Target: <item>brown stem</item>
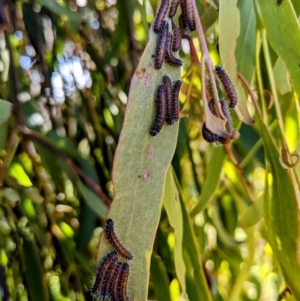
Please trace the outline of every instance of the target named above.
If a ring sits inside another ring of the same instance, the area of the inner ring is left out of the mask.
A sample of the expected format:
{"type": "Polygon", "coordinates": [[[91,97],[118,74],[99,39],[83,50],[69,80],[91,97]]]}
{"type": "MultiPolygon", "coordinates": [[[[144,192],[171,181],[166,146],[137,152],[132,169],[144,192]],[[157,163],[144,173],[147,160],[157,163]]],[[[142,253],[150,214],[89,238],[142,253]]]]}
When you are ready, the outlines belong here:
{"type": "Polygon", "coordinates": [[[230,159],[234,166],[235,166],[238,177],[248,197],[252,204],[253,202],[254,204],[254,198],[251,193],[248,186],[247,185],[244,178],[243,179],[242,170],[229,145],[225,143],[224,147],[230,159]]]}
{"type": "MultiPolygon", "coordinates": [[[[207,68],[212,87],[213,94],[215,106],[217,110],[217,115],[222,117],[225,121],[227,119],[226,118],[223,113],[220,105],[218,92],[214,75],[213,70],[213,64],[211,59],[209,53],[207,46],[205,37],[200,19],[195,1],[196,0],[192,0],[195,21],[198,35],[201,47],[202,55],[202,59],[200,60],[204,60],[206,68],[207,68]]],[[[202,73],[205,72],[205,68],[203,68],[202,73]]],[[[204,85],[203,81],[201,85],[204,85]]],[[[203,100],[204,101],[205,97],[203,100]]]]}
{"type": "Polygon", "coordinates": [[[12,98],[12,102],[14,105],[13,112],[15,116],[15,120],[16,122],[19,126],[23,124],[23,120],[20,103],[17,97],[19,93],[19,86],[17,78],[15,65],[14,62],[14,58],[12,48],[9,39],[8,33],[6,32],[5,31],[5,35],[6,45],[9,53],[10,59],[10,68],[12,83],[12,90],[14,91],[11,91],[13,95],[12,98]]]}

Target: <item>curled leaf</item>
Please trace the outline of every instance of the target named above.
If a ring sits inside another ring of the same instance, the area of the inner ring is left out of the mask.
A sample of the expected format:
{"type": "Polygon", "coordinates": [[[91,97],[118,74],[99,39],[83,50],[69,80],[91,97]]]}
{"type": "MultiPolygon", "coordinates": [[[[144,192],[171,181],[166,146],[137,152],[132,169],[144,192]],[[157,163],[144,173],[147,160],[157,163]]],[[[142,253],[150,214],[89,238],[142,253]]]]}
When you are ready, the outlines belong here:
{"type": "MultiPolygon", "coordinates": [[[[288,150],[284,147],[281,150],[281,158],[280,158],[285,165],[289,167],[295,167],[299,162],[299,157],[300,157],[299,153],[295,152],[289,154],[288,150]],[[293,157],[297,161],[291,161],[293,157]]],[[[283,167],[285,167],[284,165],[283,167]]]]}

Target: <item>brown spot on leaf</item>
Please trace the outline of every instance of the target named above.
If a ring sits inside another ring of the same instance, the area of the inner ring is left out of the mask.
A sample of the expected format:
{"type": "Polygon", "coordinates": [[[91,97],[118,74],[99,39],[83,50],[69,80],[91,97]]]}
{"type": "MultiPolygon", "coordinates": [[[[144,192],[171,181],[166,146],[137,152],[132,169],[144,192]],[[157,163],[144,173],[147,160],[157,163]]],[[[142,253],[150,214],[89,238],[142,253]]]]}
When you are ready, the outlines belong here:
{"type": "Polygon", "coordinates": [[[144,77],[145,85],[147,87],[151,87],[152,85],[152,79],[148,73],[146,73],[144,77]]]}
{"type": "Polygon", "coordinates": [[[150,146],[148,150],[148,159],[151,160],[153,159],[154,154],[154,150],[152,146],[150,146]]]}
{"type": "Polygon", "coordinates": [[[141,177],[143,181],[148,181],[150,177],[150,172],[148,170],[144,170],[142,173],[141,177]]]}
{"type": "Polygon", "coordinates": [[[178,193],[174,193],[174,198],[177,203],[179,200],[178,193]]]}
{"type": "Polygon", "coordinates": [[[139,79],[143,78],[145,72],[145,68],[142,68],[141,71],[136,71],[136,73],[135,73],[138,78],[139,79]]]}

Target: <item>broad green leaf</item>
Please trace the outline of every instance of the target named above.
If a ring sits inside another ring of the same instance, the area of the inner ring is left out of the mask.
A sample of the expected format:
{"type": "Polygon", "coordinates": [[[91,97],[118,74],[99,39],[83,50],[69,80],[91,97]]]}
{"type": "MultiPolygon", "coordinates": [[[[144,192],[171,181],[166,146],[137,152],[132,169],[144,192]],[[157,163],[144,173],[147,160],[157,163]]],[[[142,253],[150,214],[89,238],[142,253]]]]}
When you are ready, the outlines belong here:
{"type": "Polygon", "coordinates": [[[238,246],[242,243],[244,243],[244,241],[238,241],[227,231],[222,223],[222,221],[221,217],[219,213],[219,208],[218,204],[215,204],[213,210],[212,219],[214,224],[216,228],[218,237],[224,244],[225,245],[230,248],[234,248],[238,246]]]}
{"type": "Polygon", "coordinates": [[[78,179],[76,182],[77,188],[83,198],[87,204],[97,215],[103,219],[105,219],[108,209],[107,207],[101,199],[92,191],[83,184],[81,180],[78,179]]]}
{"type": "Polygon", "coordinates": [[[246,208],[242,213],[240,219],[239,217],[239,222],[240,226],[244,228],[248,228],[253,226],[260,221],[263,217],[263,212],[264,198],[262,194],[256,201],[256,202],[247,207],[246,208]]]}
{"type": "Polygon", "coordinates": [[[297,0],[291,0],[291,1],[293,5],[293,7],[297,16],[299,16],[300,14],[300,2],[297,0]]]}
{"type": "Polygon", "coordinates": [[[167,301],[171,301],[170,297],[169,288],[170,283],[169,280],[167,272],[163,262],[160,257],[154,254],[152,254],[151,259],[151,279],[153,283],[153,287],[155,294],[156,299],[158,300],[167,301]]]}
{"type": "Polygon", "coordinates": [[[299,285],[300,265],[300,226],[299,222],[300,218],[299,209],[297,202],[296,191],[293,182],[290,170],[283,168],[279,161],[280,153],[276,146],[268,129],[264,123],[260,120],[261,131],[261,135],[263,142],[267,163],[269,164],[269,170],[272,175],[272,191],[271,196],[267,188],[264,210],[264,215],[269,239],[274,253],[279,263],[285,278],[287,284],[292,291],[296,298],[300,300],[300,289],[299,285]]]}
{"type": "Polygon", "coordinates": [[[206,301],[212,301],[212,297],[208,287],[206,278],[203,271],[201,254],[195,234],[191,219],[188,214],[186,210],[185,205],[181,197],[179,198],[182,212],[183,222],[184,227],[183,238],[183,245],[184,258],[186,265],[187,270],[186,272],[188,293],[190,301],[199,301],[197,300],[206,301]],[[189,286],[193,293],[190,293],[189,286]]]}
{"type": "Polygon", "coordinates": [[[241,28],[240,19],[240,14],[237,8],[237,0],[233,0],[229,1],[220,1],[219,22],[220,31],[219,35],[219,39],[221,63],[222,63],[235,88],[237,95],[238,99],[238,103],[235,109],[236,112],[242,120],[244,122],[248,124],[253,124],[253,121],[249,113],[247,106],[246,98],[240,82],[237,77],[237,64],[235,56],[236,47],[241,28]]]}
{"type": "Polygon", "coordinates": [[[211,6],[208,6],[207,9],[205,9],[203,14],[201,16],[201,22],[203,29],[204,32],[208,32],[206,31],[216,22],[218,15],[218,13],[216,9],[211,6]]]}
{"type": "MultiPolygon", "coordinates": [[[[162,84],[162,77],[167,74],[173,83],[180,78],[181,68],[170,66],[164,63],[160,70],[154,69],[154,61],[152,56],[155,51],[157,37],[150,28],[149,41],[145,49],[138,66],[132,78],[123,126],[115,156],[113,169],[114,197],[108,217],[114,220],[116,233],[122,243],[134,256],[133,260],[129,262],[130,268],[128,288],[128,292],[130,300],[146,300],[147,296],[151,254],[160,216],[166,176],[175,148],[178,132],[178,122],[170,126],[165,124],[160,133],[153,138],[149,133],[149,129],[153,120],[155,108],[154,103],[154,95],[159,84],[162,84]]],[[[102,257],[108,250],[108,243],[102,235],[100,254],[102,257]]]]}
{"type": "Polygon", "coordinates": [[[294,296],[289,294],[290,293],[286,293],[285,298],[282,300],[291,301],[297,301],[297,300],[294,296]]]}
{"type": "Polygon", "coordinates": [[[0,99],[0,125],[1,125],[5,122],[6,122],[9,117],[11,113],[12,105],[10,102],[3,100],[0,99]]]}
{"type": "Polygon", "coordinates": [[[274,68],[274,74],[276,86],[280,94],[283,95],[287,93],[292,91],[292,89],[291,84],[289,79],[289,75],[287,71],[286,67],[283,61],[279,58],[276,61],[274,68]]]}
{"type": "Polygon", "coordinates": [[[246,80],[251,83],[253,77],[255,72],[255,55],[256,33],[256,18],[253,1],[238,0],[237,6],[239,10],[240,16],[240,31],[236,47],[235,54],[237,66],[237,71],[241,73],[246,80]]]}
{"type": "Polygon", "coordinates": [[[183,222],[181,208],[179,200],[179,194],[173,177],[172,170],[171,166],[168,170],[167,175],[165,189],[164,200],[164,204],[168,217],[170,224],[174,230],[175,241],[174,252],[174,259],[175,265],[176,275],[180,283],[183,293],[186,293],[185,274],[186,270],[182,252],[183,228],[183,222]]]}
{"type": "Polygon", "coordinates": [[[274,50],[279,57],[284,63],[290,75],[296,93],[300,98],[300,70],[299,66],[300,40],[300,26],[290,1],[286,0],[279,6],[276,5],[276,1],[270,0],[256,0],[256,5],[258,13],[259,14],[266,29],[267,39],[274,50]]]}
{"type": "Polygon", "coordinates": [[[191,213],[192,217],[204,209],[207,204],[211,199],[218,185],[220,179],[221,173],[226,155],[225,150],[221,147],[217,148],[213,148],[211,156],[208,165],[208,170],[206,179],[203,186],[199,201],[192,211],[191,213]]]}
{"type": "Polygon", "coordinates": [[[298,152],[297,146],[299,143],[299,137],[298,139],[299,133],[299,127],[298,112],[297,108],[298,104],[294,101],[293,101],[290,107],[285,116],[284,128],[285,132],[285,138],[287,142],[288,146],[291,152],[292,151],[297,150],[298,152]]]}

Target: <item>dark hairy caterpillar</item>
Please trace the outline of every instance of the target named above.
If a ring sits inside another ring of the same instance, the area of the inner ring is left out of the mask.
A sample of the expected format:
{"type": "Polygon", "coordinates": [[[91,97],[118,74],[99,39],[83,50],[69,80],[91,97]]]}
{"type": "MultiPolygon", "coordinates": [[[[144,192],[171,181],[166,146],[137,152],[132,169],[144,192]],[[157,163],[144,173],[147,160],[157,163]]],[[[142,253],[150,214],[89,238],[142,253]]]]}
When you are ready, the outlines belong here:
{"type": "Polygon", "coordinates": [[[127,285],[129,273],[129,266],[127,263],[123,263],[122,266],[121,273],[120,271],[120,276],[117,283],[117,300],[128,301],[129,301],[129,299],[127,295],[127,285]]]}
{"type": "Polygon", "coordinates": [[[182,13],[184,22],[186,27],[188,27],[190,31],[194,31],[196,28],[193,13],[193,4],[191,0],[183,0],[181,3],[182,13]]]}
{"type": "Polygon", "coordinates": [[[192,38],[188,35],[188,31],[189,31],[186,25],[185,24],[184,17],[185,16],[181,15],[179,17],[179,30],[181,35],[181,39],[185,39],[189,40],[192,38]]]}
{"type": "Polygon", "coordinates": [[[172,120],[172,98],[171,100],[172,92],[172,88],[171,81],[168,75],[163,77],[163,82],[165,94],[166,113],[165,114],[165,122],[170,125],[173,123],[172,120]]]}
{"type": "Polygon", "coordinates": [[[92,294],[100,298],[103,298],[103,289],[107,280],[111,268],[117,261],[117,253],[118,252],[114,251],[105,256],[101,263],[98,265],[96,274],[95,281],[91,290],[92,294]]]}
{"type": "Polygon", "coordinates": [[[172,38],[172,51],[178,51],[181,46],[181,34],[180,30],[176,25],[173,20],[171,20],[172,26],[173,35],[172,38]]]}
{"type": "Polygon", "coordinates": [[[219,143],[224,144],[228,141],[226,139],[218,135],[214,134],[207,128],[205,123],[203,123],[202,130],[202,135],[204,139],[208,142],[212,143],[213,142],[221,142],[219,143]]]}
{"type": "Polygon", "coordinates": [[[162,0],[161,3],[161,4],[156,15],[156,16],[153,29],[155,33],[159,33],[161,31],[165,15],[166,15],[169,5],[170,0],[162,0]]]}
{"type": "Polygon", "coordinates": [[[174,123],[178,121],[179,119],[179,94],[182,83],[183,82],[179,80],[174,83],[172,91],[172,123],[174,123]]]}
{"type": "Polygon", "coordinates": [[[277,5],[280,6],[282,4],[283,0],[277,0],[277,5]]]}
{"type": "Polygon", "coordinates": [[[172,0],[169,12],[169,17],[172,18],[175,16],[178,8],[178,6],[182,0],[172,0]]]}
{"type": "Polygon", "coordinates": [[[237,102],[237,97],[236,92],[232,83],[230,79],[223,68],[220,66],[216,66],[215,69],[216,73],[218,76],[220,80],[229,99],[229,106],[230,108],[234,108],[236,106],[237,102]]]}
{"type": "Polygon", "coordinates": [[[133,255],[125,248],[119,240],[114,230],[114,222],[112,219],[108,219],[106,222],[106,224],[104,230],[105,236],[111,245],[118,253],[120,255],[124,258],[128,260],[132,260],[133,259],[133,255]]]}
{"type": "Polygon", "coordinates": [[[167,21],[163,21],[162,29],[160,33],[159,32],[158,40],[156,45],[155,58],[154,56],[155,64],[155,69],[160,69],[163,63],[166,51],[167,44],[168,28],[168,23],[167,21]]]}
{"type": "Polygon", "coordinates": [[[129,298],[127,294],[127,286],[129,274],[129,265],[126,263],[121,263],[122,266],[117,275],[115,279],[113,290],[113,296],[112,300],[129,301],[129,298]]]}
{"type": "Polygon", "coordinates": [[[104,300],[108,298],[111,298],[113,294],[113,288],[116,278],[118,274],[121,270],[123,265],[122,264],[121,262],[115,262],[111,269],[108,277],[106,283],[103,293],[102,292],[103,300],[104,300]]]}
{"type": "Polygon", "coordinates": [[[183,65],[183,61],[173,56],[172,49],[172,34],[170,33],[168,33],[166,44],[165,59],[167,63],[173,66],[179,67],[183,65]]]}
{"type": "Polygon", "coordinates": [[[164,123],[165,119],[166,106],[165,103],[165,92],[164,85],[159,85],[157,90],[155,98],[155,102],[156,110],[154,119],[149,132],[150,135],[155,136],[159,133],[164,123]]]}
{"type": "Polygon", "coordinates": [[[124,300],[124,301],[128,300],[129,301],[129,299],[127,295],[127,286],[129,274],[129,265],[125,263],[124,262],[122,269],[121,281],[120,294],[121,299],[119,300],[124,300]]]}

